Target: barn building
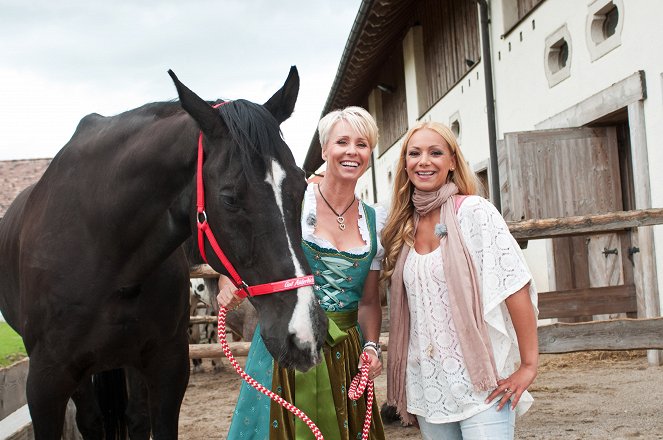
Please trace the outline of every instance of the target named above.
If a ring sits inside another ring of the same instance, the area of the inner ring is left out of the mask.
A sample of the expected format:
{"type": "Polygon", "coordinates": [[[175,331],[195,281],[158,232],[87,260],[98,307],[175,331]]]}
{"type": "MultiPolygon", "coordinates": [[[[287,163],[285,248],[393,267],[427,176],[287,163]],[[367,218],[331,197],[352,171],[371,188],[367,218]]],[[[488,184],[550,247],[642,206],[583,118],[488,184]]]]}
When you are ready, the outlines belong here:
{"type": "MultiPolygon", "coordinates": [[[[485,195],[499,208],[507,221],[566,217],[663,207],[663,173],[656,170],[663,162],[663,64],[663,29],[658,22],[663,13],[663,2],[613,0],[363,0],[357,14],[322,114],[350,105],[362,105],[374,115],[380,129],[380,141],[372,156],[372,164],[358,183],[357,192],[366,201],[389,206],[393,176],[403,135],[418,120],[434,120],[448,124],[457,136],[467,160],[484,184],[485,195]]],[[[542,306],[542,318],[581,320],[621,316],[659,317],[663,279],[658,269],[663,263],[663,226],[646,226],[605,232],[527,241],[525,252],[543,301],[566,298],[577,306],[581,300],[592,306],[554,311],[542,306]]],[[[324,167],[316,133],[304,161],[304,169],[321,171],[324,167]]],[[[649,351],[650,363],[661,364],[660,352],[649,351]]]]}

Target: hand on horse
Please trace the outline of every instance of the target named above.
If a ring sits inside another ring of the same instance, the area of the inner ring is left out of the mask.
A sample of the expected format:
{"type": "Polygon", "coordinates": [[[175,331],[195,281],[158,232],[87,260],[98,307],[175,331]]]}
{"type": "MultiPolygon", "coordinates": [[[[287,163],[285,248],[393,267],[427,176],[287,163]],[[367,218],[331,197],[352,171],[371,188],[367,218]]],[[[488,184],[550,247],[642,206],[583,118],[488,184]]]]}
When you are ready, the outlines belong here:
{"type": "MultiPolygon", "coordinates": [[[[369,354],[369,371],[368,376],[369,380],[375,380],[382,372],[382,361],[378,357],[375,351],[368,349],[363,351],[369,354]]],[[[359,367],[360,371],[363,364],[363,360],[364,359],[360,358],[359,367]]]]}
{"type": "Polygon", "coordinates": [[[497,380],[498,385],[488,397],[485,402],[488,403],[499,397],[500,401],[497,407],[498,412],[511,400],[511,409],[514,409],[523,394],[534,380],[537,374],[537,369],[523,364],[521,367],[506,379],[497,380]]]}
{"type": "Polygon", "coordinates": [[[229,278],[221,275],[218,282],[219,292],[217,296],[217,299],[219,306],[224,307],[228,310],[231,310],[236,308],[245,300],[234,293],[238,291],[229,278]]]}

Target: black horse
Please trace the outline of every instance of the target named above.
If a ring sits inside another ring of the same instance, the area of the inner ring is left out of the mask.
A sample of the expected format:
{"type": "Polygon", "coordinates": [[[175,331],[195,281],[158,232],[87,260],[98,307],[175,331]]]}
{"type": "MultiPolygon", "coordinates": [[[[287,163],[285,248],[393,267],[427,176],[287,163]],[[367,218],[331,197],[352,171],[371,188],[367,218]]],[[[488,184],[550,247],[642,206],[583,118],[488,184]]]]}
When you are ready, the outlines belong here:
{"type": "MultiPolygon", "coordinates": [[[[60,439],[67,400],[86,401],[89,379],[97,372],[126,367],[139,373],[147,387],[153,439],[177,439],[179,410],[189,377],[188,346],[188,263],[181,245],[197,228],[195,173],[199,132],[204,133],[204,182],[210,227],[237,270],[250,285],[296,277],[311,273],[301,250],[300,210],[306,182],[278,128],[292,113],[299,89],[299,77],[294,66],[283,86],[263,106],[243,100],[232,101],[216,109],[184,86],[170,71],[181,102],[152,103],[110,118],[92,114],[82,119],[73,136],[53,160],[41,179],[18,196],[0,223],[0,308],[8,323],[22,336],[31,361],[26,391],[36,439],[60,439]]],[[[283,365],[305,370],[318,363],[327,323],[310,286],[295,290],[249,299],[258,311],[264,340],[272,355],[283,365]]],[[[221,273],[226,273],[207,241],[204,247],[211,266],[221,273]]],[[[103,438],[103,433],[90,432],[86,438],[103,438]]]]}

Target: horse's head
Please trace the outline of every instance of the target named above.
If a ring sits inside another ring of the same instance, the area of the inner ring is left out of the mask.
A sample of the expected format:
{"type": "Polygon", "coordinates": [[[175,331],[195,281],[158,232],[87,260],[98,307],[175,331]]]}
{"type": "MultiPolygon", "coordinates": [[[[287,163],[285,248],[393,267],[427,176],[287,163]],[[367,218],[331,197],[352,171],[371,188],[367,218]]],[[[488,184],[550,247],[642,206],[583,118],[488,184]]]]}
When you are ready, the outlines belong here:
{"type": "MultiPolygon", "coordinates": [[[[299,78],[296,70],[293,66],[283,87],[262,106],[243,100],[228,102],[216,109],[192,92],[171,72],[183,107],[196,121],[204,136],[204,164],[203,171],[206,211],[209,224],[220,246],[243,279],[250,285],[259,284],[303,276],[311,273],[300,245],[302,237],[300,221],[301,207],[306,185],[304,173],[296,164],[291,151],[282,138],[279,125],[292,114],[299,89],[299,78]]],[[[308,286],[294,290],[249,298],[258,312],[262,336],[269,351],[282,366],[306,370],[320,361],[320,350],[327,331],[327,320],[316,299],[312,289],[308,286]]],[[[205,251],[210,265],[221,273],[228,273],[206,239],[205,251]]],[[[196,209],[192,207],[192,225],[196,224],[196,209]]]]}

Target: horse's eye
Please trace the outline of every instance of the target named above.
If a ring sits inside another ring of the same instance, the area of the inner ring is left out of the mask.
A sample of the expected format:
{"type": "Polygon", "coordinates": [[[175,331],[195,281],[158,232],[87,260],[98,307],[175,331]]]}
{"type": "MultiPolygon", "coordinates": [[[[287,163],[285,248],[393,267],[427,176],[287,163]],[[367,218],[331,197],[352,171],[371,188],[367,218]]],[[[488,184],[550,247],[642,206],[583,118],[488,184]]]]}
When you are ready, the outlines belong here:
{"type": "Polygon", "coordinates": [[[226,209],[233,211],[236,211],[240,208],[237,204],[237,199],[236,201],[235,197],[229,196],[221,196],[224,205],[226,209]]]}

